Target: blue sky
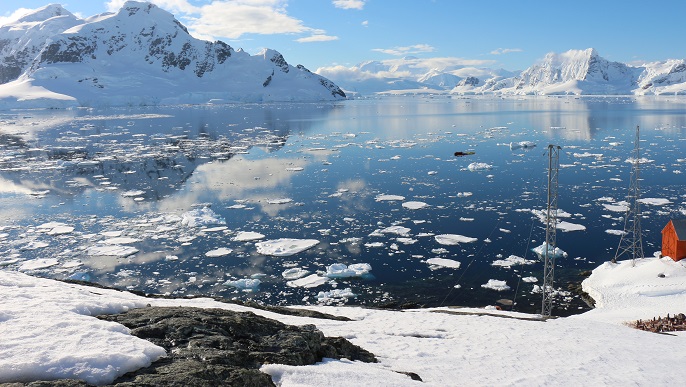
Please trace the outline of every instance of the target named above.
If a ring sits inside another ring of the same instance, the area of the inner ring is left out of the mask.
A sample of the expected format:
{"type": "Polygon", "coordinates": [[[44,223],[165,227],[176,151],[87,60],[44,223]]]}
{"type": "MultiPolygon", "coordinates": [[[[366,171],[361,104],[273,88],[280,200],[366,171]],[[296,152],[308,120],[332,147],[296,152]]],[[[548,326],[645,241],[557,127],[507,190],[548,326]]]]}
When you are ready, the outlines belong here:
{"type": "MultiPolygon", "coordinates": [[[[686,42],[683,21],[686,10],[686,0],[621,1],[607,0],[542,1],[538,0],[481,1],[453,0],[155,0],[151,1],[173,13],[196,37],[221,40],[253,54],[266,47],[279,50],[290,64],[304,64],[310,70],[336,65],[349,67],[368,60],[390,60],[409,55],[429,60],[483,67],[523,70],[550,52],[560,53],[572,49],[596,48],[600,55],[609,60],[630,63],[686,58],[686,42]]],[[[100,1],[96,0],[66,1],[61,4],[71,12],[83,17],[117,9],[123,4],[123,0],[100,1]]],[[[12,18],[18,9],[38,8],[51,2],[43,0],[3,0],[0,4],[0,24],[12,18]]]]}

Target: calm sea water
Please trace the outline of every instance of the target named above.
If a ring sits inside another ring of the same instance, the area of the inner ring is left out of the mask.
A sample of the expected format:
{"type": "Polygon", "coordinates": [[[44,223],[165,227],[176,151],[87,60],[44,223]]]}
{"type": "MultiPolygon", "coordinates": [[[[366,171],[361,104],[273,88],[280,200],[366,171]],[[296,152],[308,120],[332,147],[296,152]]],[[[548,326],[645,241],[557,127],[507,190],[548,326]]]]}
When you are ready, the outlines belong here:
{"type": "MultiPolygon", "coordinates": [[[[584,230],[558,232],[557,243],[569,255],[556,261],[556,286],[566,292],[568,282],[579,282],[583,272],[613,258],[624,224],[620,203],[627,195],[636,125],[641,127],[642,177],[644,248],[649,256],[660,249],[660,231],[670,218],[686,217],[686,114],[686,98],[551,97],[507,98],[398,97],[333,103],[167,107],[61,111],[49,110],[0,112],[0,268],[53,278],[75,278],[123,288],[177,295],[203,295],[251,300],[273,304],[317,304],[319,292],[347,289],[356,296],[325,302],[373,305],[395,304],[483,306],[514,299],[516,311],[539,312],[542,264],[531,250],[545,240],[543,224],[531,211],[545,209],[549,143],[561,146],[558,202],[566,221],[584,230]],[[330,264],[368,263],[373,269],[363,278],[334,279],[314,288],[288,286],[281,272],[292,267],[322,274],[330,264]],[[284,258],[259,254],[254,242],[232,241],[239,231],[259,232],[268,240],[282,238],[317,239],[319,245],[284,258]],[[191,228],[180,221],[185,212],[208,206],[224,224],[191,228]],[[441,246],[434,235],[453,234],[476,238],[475,242],[441,246]],[[133,248],[137,253],[103,256],[91,248],[112,245],[133,248]],[[262,283],[250,291],[227,285],[226,281],[257,278],[262,283]],[[535,261],[506,268],[491,264],[512,255],[535,261]],[[460,268],[432,266],[434,257],[460,262],[460,268]],[[504,281],[508,288],[499,291],[484,286],[491,280],[504,281]],[[392,226],[406,227],[405,236],[380,231],[392,226]],[[220,248],[232,250],[217,258],[206,254],[220,248]],[[403,200],[377,200],[381,194],[401,196],[403,200]],[[411,201],[427,204],[415,210],[402,205],[411,201]],[[513,149],[522,141],[535,143],[535,147],[513,149]],[[456,151],[475,152],[470,156],[454,157],[456,151]]],[[[556,315],[575,313],[586,308],[578,296],[562,292],[556,301],[556,315]]]]}

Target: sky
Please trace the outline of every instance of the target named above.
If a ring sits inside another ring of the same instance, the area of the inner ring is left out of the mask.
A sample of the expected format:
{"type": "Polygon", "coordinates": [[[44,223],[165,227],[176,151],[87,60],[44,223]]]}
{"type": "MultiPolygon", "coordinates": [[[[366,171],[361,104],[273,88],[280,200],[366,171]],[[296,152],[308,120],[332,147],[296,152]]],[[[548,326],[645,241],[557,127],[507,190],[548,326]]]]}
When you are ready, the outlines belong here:
{"type": "MultiPolygon", "coordinates": [[[[467,0],[152,0],[155,4],[173,13],[198,38],[220,40],[254,54],[267,47],[281,52],[290,64],[301,64],[314,72],[320,68],[351,67],[366,61],[390,61],[413,55],[427,68],[445,65],[496,68],[512,71],[523,70],[540,60],[549,52],[561,53],[573,49],[595,48],[607,60],[639,65],[647,62],[686,58],[686,42],[683,29],[683,17],[686,13],[686,0],[627,0],[621,1],[577,0],[573,2],[542,0],[492,0],[488,2],[467,0]]],[[[68,10],[81,18],[119,9],[125,0],[73,0],[60,3],[68,10]]],[[[0,25],[30,10],[49,4],[50,0],[3,0],[0,4],[0,25]]]]}

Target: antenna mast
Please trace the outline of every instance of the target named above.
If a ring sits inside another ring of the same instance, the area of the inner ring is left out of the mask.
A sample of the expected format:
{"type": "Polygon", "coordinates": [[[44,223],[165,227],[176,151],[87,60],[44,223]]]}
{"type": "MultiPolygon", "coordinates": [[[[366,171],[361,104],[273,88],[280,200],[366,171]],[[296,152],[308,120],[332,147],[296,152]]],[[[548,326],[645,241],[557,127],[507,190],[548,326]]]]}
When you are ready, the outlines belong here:
{"type": "Polygon", "coordinates": [[[640,155],[640,131],[637,125],[636,131],[629,190],[627,196],[627,210],[625,216],[625,220],[624,231],[621,237],[615,256],[612,260],[612,263],[617,263],[617,260],[625,255],[630,255],[634,267],[636,258],[643,258],[644,256],[642,241],[642,233],[640,221],[640,155]]]}
{"type": "Polygon", "coordinates": [[[546,218],[546,236],[544,256],[544,276],[542,292],[543,293],[542,306],[542,316],[547,317],[551,316],[552,306],[555,258],[556,242],[556,233],[558,206],[558,186],[559,158],[560,146],[548,145],[549,164],[548,169],[547,211],[546,218]]]}

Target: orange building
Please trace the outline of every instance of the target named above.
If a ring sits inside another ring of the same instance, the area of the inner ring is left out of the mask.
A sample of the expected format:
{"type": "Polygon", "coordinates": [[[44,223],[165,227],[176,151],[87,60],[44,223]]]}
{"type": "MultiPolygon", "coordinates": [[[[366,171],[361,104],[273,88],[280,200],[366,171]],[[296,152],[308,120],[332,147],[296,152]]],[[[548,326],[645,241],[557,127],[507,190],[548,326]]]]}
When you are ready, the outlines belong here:
{"type": "Polygon", "coordinates": [[[662,229],[662,255],[671,257],[674,261],[678,261],[686,257],[686,219],[679,219],[675,220],[673,219],[662,229]]]}

